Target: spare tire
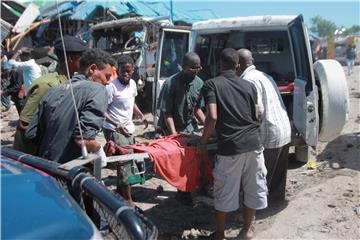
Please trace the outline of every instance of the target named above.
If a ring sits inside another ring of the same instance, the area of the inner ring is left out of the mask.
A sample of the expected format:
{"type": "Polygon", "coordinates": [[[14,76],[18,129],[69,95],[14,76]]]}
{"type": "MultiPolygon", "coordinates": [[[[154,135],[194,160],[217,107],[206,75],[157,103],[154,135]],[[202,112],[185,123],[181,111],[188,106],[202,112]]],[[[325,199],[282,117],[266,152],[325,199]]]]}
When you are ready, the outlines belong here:
{"type": "Polygon", "coordinates": [[[342,66],[336,60],[319,60],[314,63],[314,70],[316,82],[319,86],[319,110],[320,122],[319,141],[330,141],[339,135],[348,119],[349,103],[349,98],[346,77],[342,66]]]}

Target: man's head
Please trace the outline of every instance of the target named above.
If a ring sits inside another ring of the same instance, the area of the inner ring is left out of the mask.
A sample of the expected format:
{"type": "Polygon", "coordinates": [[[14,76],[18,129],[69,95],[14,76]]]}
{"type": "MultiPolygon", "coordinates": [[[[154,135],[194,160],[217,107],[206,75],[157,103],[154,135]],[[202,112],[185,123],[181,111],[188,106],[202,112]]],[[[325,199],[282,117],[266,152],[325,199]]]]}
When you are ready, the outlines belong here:
{"type": "Polygon", "coordinates": [[[242,48],[237,51],[239,56],[239,62],[240,66],[237,72],[238,74],[239,75],[240,75],[244,72],[246,68],[252,65],[253,65],[254,61],[251,51],[247,49],[243,48],[242,48]]]}
{"type": "Polygon", "coordinates": [[[82,53],[88,49],[84,42],[78,38],[72,36],[66,35],[65,35],[63,39],[64,40],[63,42],[61,38],[56,39],[54,43],[55,54],[57,55],[60,65],[61,70],[64,71],[65,67],[64,65],[65,61],[65,53],[63,52],[66,52],[66,58],[68,63],[69,71],[70,75],[72,76],[75,72],[79,71],[80,65],[80,58],[82,53]]]}
{"type": "Polygon", "coordinates": [[[88,49],[81,55],[79,72],[85,75],[92,80],[101,84],[105,85],[109,84],[112,74],[112,67],[115,66],[115,61],[110,54],[100,49],[88,49]]]}
{"type": "Polygon", "coordinates": [[[227,70],[236,70],[237,66],[238,68],[239,59],[238,54],[235,49],[231,48],[226,48],[224,49],[223,49],[220,55],[220,68],[222,71],[227,70]]]}
{"type": "Polygon", "coordinates": [[[117,62],[118,67],[118,71],[117,71],[119,78],[120,82],[124,85],[128,85],[133,75],[134,71],[134,62],[132,58],[128,55],[123,55],[121,56],[120,56],[117,62]]]}
{"type": "Polygon", "coordinates": [[[27,47],[22,47],[21,50],[22,52],[19,57],[21,58],[19,59],[23,62],[27,61],[33,58],[32,51],[34,49],[27,47]]]}
{"type": "Polygon", "coordinates": [[[194,52],[189,52],[185,54],[183,58],[182,65],[183,70],[182,71],[184,74],[185,75],[192,79],[197,75],[202,68],[201,65],[201,61],[199,56],[194,52]]]}

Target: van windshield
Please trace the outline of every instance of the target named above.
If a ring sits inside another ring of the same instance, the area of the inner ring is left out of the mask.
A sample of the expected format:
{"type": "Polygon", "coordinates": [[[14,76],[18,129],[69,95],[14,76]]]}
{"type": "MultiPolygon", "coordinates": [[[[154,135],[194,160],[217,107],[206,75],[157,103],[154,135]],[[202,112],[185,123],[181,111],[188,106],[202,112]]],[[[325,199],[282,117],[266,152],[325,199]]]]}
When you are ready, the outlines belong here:
{"type": "Polygon", "coordinates": [[[184,32],[176,32],[164,31],[164,39],[162,48],[161,57],[160,78],[167,78],[176,73],[181,71],[182,59],[185,54],[188,50],[189,40],[189,33],[184,34],[184,32]]]}

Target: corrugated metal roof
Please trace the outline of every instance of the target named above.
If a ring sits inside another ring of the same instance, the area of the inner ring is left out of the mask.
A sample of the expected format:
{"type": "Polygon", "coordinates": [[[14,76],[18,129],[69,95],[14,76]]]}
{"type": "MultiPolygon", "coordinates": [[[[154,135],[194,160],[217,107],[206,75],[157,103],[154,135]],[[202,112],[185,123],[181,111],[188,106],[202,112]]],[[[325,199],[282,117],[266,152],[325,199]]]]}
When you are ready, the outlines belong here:
{"type": "MultiPolygon", "coordinates": [[[[163,4],[158,4],[158,7],[155,11],[155,9],[150,7],[150,5],[153,3],[146,3],[142,1],[130,1],[132,2],[128,2],[129,10],[131,9],[136,13],[142,16],[154,17],[161,16],[165,16],[161,12],[163,8],[163,4]],[[132,7],[132,8],[130,7],[131,5],[132,7]]],[[[165,15],[169,15],[169,13],[165,15]]]]}
{"type": "Polygon", "coordinates": [[[45,17],[53,18],[56,17],[59,12],[61,16],[74,14],[74,11],[75,7],[79,5],[82,2],[78,1],[63,1],[61,2],[52,4],[48,6],[42,7],[40,10],[40,17],[44,18],[45,17]]]}
{"type": "Polygon", "coordinates": [[[112,12],[116,14],[118,16],[124,15],[129,13],[128,6],[127,8],[126,3],[121,2],[117,2],[111,1],[112,2],[99,1],[95,1],[87,2],[89,1],[85,1],[78,5],[74,11],[74,12],[70,17],[70,19],[77,20],[91,20],[94,16],[100,7],[101,8],[105,10],[108,9],[112,12]]]}
{"type": "MultiPolygon", "coordinates": [[[[140,16],[153,17],[161,17],[170,16],[170,8],[168,3],[159,1],[157,2],[133,1],[102,1],[98,0],[92,1],[65,1],[59,2],[59,11],[62,16],[69,16],[69,19],[78,20],[92,20],[99,17],[97,14],[102,13],[106,15],[106,10],[109,10],[117,17],[133,14],[140,16]]],[[[198,10],[198,12],[187,12],[174,9],[173,12],[173,17],[175,21],[182,20],[190,23],[196,20],[203,20],[208,19],[209,13],[203,10],[198,10]],[[206,12],[206,14],[202,13],[206,12]]],[[[41,13],[40,16],[45,17],[47,16],[51,18],[56,17],[58,12],[56,3],[40,9],[41,13]]]]}

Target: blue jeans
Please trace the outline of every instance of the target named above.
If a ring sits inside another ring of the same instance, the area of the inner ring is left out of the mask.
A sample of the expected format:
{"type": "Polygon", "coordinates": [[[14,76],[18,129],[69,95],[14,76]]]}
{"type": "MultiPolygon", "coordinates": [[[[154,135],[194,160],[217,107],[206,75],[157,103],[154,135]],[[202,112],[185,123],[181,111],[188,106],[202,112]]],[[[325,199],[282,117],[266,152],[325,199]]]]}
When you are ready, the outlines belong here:
{"type": "Polygon", "coordinates": [[[348,59],[346,60],[347,62],[347,72],[349,76],[352,72],[353,67],[355,60],[353,59],[348,59]]]}

